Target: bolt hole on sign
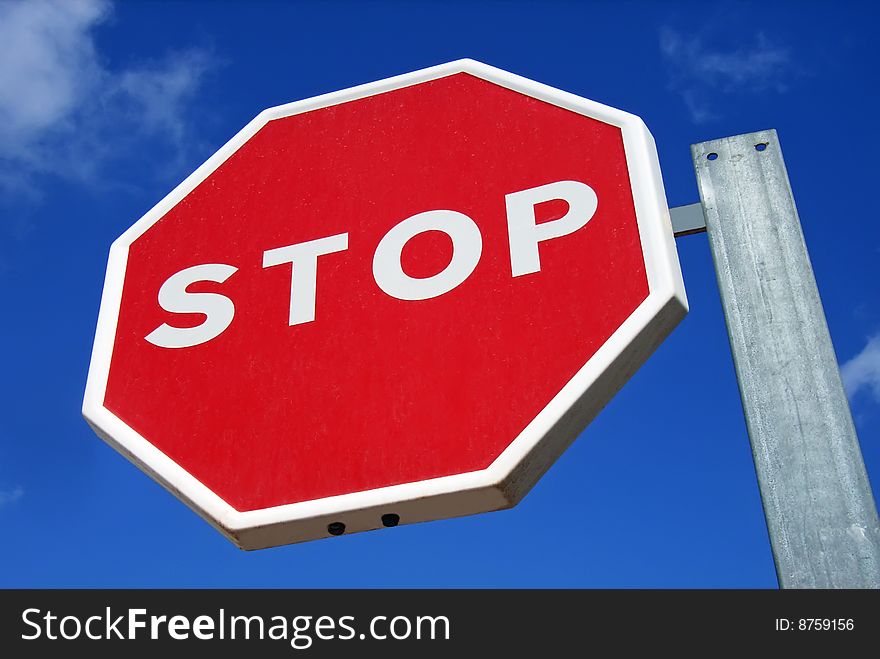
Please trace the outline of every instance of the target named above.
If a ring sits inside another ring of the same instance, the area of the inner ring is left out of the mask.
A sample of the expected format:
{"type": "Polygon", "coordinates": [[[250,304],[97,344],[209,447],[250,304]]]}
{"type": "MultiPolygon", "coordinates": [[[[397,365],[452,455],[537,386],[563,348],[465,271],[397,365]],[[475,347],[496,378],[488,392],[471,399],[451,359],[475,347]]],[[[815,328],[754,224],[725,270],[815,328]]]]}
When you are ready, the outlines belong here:
{"type": "Polygon", "coordinates": [[[686,314],[687,305],[653,138],[638,117],[474,61],[463,60],[265,110],[112,244],[82,413],[97,433],[242,548],[255,549],[397,525],[508,508],[516,504],[686,314]]]}

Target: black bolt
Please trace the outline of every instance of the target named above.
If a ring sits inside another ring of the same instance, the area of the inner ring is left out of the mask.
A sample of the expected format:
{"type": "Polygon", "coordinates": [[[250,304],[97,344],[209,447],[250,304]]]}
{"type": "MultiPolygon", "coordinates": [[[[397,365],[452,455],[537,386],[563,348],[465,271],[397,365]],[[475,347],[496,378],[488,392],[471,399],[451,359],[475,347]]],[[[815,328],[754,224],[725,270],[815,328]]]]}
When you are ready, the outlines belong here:
{"type": "Polygon", "coordinates": [[[381,520],[385,527],[394,527],[398,525],[401,517],[397,514],[389,513],[382,515],[381,520]]]}
{"type": "Polygon", "coordinates": [[[340,522],[333,522],[328,525],[327,529],[330,534],[334,536],[342,535],[345,531],[345,524],[340,522]]]}

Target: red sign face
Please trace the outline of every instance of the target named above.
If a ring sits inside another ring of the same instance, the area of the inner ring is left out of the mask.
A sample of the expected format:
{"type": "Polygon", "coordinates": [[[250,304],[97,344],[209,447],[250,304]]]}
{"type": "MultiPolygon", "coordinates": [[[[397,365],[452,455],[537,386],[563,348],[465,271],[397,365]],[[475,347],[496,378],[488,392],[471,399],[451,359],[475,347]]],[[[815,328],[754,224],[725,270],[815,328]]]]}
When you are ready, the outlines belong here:
{"type": "Polygon", "coordinates": [[[407,522],[512,506],[686,310],[652,141],[636,118],[467,60],[265,112],[117,242],[112,256],[84,412],[98,430],[244,547],[266,546],[327,535],[382,526],[382,514],[407,522]]]}

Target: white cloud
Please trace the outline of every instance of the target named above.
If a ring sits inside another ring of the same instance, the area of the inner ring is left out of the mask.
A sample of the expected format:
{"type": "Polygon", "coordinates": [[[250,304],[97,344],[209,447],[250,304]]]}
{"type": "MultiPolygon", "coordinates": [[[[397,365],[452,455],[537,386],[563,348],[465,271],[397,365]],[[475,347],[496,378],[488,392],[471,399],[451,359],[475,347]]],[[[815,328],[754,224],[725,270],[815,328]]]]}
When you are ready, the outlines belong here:
{"type": "Polygon", "coordinates": [[[105,3],[85,0],[58,3],[36,0],[32,2],[3,2],[0,6],[0,132],[0,141],[5,155],[18,155],[35,137],[66,119],[97,82],[100,72],[90,33],[91,28],[105,17],[108,7],[105,3]]]}
{"type": "Polygon", "coordinates": [[[0,507],[16,502],[23,497],[24,491],[22,487],[17,487],[9,491],[0,491],[0,507]]]}
{"type": "Polygon", "coordinates": [[[207,52],[198,48],[167,54],[162,58],[119,70],[111,67],[98,51],[93,32],[108,18],[113,7],[105,0],[32,0],[25,2],[0,1],[0,189],[35,192],[34,179],[44,173],[93,182],[112,160],[146,140],[171,152],[172,157],[179,157],[186,147],[189,127],[186,109],[212,62],[207,52]]]}
{"type": "Polygon", "coordinates": [[[209,68],[211,61],[207,54],[199,49],[184,52],[172,54],[164,61],[153,66],[125,71],[114,82],[108,94],[128,106],[132,116],[136,115],[137,120],[145,131],[163,134],[177,145],[184,140],[187,128],[184,118],[186,102],[194,95],[204,74],[209,68]]]}
{"type": "Polygon", "coordinates": [[[865,390],[871,394],[876,402],[880,403],[880,334],[870,339],[863,350],[858,354],[843,364],[841,368],[841,374],[845,387],[850,398],[855,397],[860,391],[865,390]]]}
{"type": "Polygon", "coordinates": [[[756,93],[770,91],[780,93],[787,90],[786,80],[795,70],[794,62],[788,49],[773,43],[765,34],[759,32],[751,43],[729,49],[707,46],[708,37],[701,33],[685,36],[667,26],[660,31],[660,50],[669,67],[670,73],[670,88],[680,93],[695,123],[704,123],[717,117],[709,98],[715,93],[756,93]]]}

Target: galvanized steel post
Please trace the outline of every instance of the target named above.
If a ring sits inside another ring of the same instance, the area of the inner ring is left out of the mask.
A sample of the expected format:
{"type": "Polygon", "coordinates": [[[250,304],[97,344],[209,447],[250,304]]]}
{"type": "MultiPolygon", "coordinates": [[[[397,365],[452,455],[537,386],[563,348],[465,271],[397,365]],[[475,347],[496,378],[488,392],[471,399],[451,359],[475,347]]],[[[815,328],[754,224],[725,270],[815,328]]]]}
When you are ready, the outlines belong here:
{"type": "Polygon", "coordinates": [[[699,143],[691,148],[756,469],[780,586],[786,588],[880,588],[880,525],[801,228],[776,132],[769,130],[699,143]]]}

